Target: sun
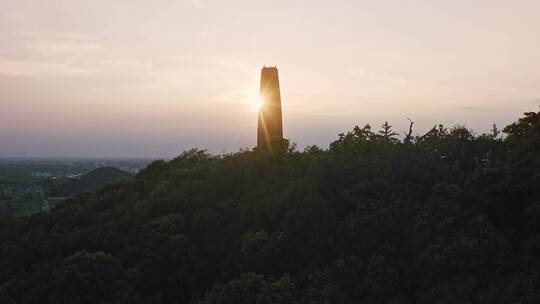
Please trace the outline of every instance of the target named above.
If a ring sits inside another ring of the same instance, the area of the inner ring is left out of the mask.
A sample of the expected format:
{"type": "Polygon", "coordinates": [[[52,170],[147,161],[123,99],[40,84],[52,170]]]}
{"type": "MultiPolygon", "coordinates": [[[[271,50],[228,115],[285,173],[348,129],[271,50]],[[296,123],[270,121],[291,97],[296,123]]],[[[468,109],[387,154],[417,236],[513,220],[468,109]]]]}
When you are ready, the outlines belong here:
{"type": "Polygon", "coordinates": [[[248,100],[251,106],[252,110],[256,111],[260,111],[259,110],[263,104],[263,99],[260,94],[257,90],[251,90],[251,91],[248,97],[248,100]]]}
{"type": "Polygon", "coordinates": [[[263,100],[260,94],[256,94],[253,98],[252,102],[252,106],[255,110],[259,110],[261,107],[263,103],[263,100]]]}

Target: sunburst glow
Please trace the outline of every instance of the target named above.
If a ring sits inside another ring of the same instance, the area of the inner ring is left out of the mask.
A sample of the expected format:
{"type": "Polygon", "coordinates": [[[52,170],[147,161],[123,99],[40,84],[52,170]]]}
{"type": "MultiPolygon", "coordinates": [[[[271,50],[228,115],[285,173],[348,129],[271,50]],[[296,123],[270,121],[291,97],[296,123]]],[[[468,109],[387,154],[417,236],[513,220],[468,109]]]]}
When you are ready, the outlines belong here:
{"type": "Polygon", "coordinates": [[[253,104],[254,109],[259,110],[263,103],[263,101],[262,97],[258,94],[256,94],[253,98],[252,102],[253,104]]]}
{"type": "Polygon", "coordinates": [[[249,104],[250,102],[251,107],[254,111],[258,111],[262,105],[263,104],[263,100],[258,90],[252,90],[249,95],[248,98],[249,104]]]}

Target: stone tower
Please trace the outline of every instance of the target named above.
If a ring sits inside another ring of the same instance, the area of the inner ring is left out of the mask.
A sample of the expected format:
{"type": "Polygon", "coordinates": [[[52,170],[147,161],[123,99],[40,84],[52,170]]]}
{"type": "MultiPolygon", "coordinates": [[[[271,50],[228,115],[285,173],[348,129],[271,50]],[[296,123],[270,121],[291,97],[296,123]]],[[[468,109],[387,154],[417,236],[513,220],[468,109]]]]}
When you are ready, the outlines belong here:
{"type": "Polygon", "coordinates": [[[272,150],[271,144],[283,139],[282,116],[280,91],[279,82],[278,71],[276,67],[263,67],[261,71],[260,92],[262,103],[259,110],[258,123],[257,146],[259,149],[272,150]]]}

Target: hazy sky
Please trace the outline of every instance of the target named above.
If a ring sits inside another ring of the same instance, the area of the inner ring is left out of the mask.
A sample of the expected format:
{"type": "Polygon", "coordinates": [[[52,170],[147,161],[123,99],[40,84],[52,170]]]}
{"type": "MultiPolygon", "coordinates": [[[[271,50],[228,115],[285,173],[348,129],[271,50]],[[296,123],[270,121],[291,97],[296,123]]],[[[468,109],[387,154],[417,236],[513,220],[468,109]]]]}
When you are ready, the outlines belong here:
{"type": "Polygon", "coordinates": [[[482,0],[310,1],[118,0],[0,0],[0,156],[115,156],[169,157],[191,147],[204,147],[215,153],[255,146],[257,114],[250,102],[257,93],[260,69],[263,65],[278,65],[281,82],[285,136],[302,147],[308,144],[328,145],[340,133],[367,122],[376,127],[388,119],[400,133],[407,127],[407,117],[416,121],[416,132],[423,133],[436,123],[463,124],[480,132],[489,130],[493,121],[502,126],[515,120],[525,111],[536,111],[540,102],[540,0],[482,0]]]}

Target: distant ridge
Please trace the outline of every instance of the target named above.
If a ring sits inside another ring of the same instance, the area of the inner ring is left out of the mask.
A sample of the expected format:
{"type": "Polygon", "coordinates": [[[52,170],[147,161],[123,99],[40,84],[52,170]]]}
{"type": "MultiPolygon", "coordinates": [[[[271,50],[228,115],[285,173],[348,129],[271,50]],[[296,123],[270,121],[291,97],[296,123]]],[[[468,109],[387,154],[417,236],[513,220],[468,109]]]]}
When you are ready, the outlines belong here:
{"type": "Polygon", "coordinates": [[[133,178],[133,174],[111,167],[100,167],[86,174],[82,175],[79,179],[73,180],[55,187],[50,192],[50,194],[56,196],[70,196],[78,193],[95,191],[107,185],[130,180],[133,178]]]}

